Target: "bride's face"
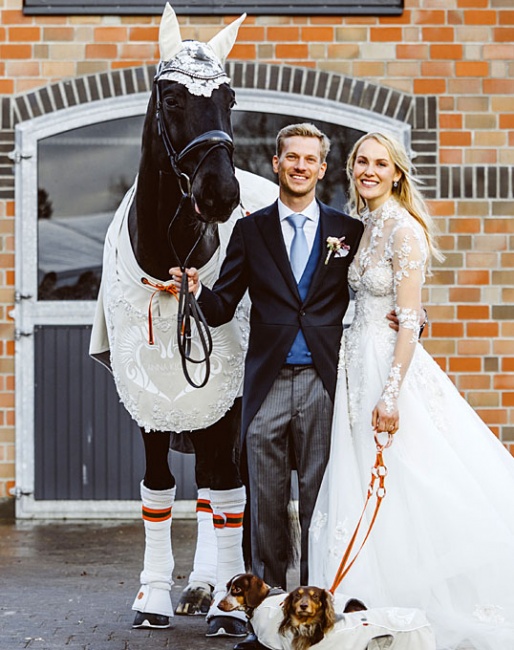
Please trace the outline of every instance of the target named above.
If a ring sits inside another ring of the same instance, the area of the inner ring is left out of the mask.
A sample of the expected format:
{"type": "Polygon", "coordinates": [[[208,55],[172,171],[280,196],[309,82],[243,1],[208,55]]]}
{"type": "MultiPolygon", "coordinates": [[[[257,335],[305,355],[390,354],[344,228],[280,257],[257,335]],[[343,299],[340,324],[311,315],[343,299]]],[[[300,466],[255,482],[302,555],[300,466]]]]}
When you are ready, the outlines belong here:
{"type": "Polygon", "coordinates": [[[353,168],[353,176],[357,191],[366,202],[371,211],[377,209],[391,196],[393,189],[393,182],[398,181],[401,175],[392,161],[386,148],[373,138],[368,138],[359,147],[353,168]]]}

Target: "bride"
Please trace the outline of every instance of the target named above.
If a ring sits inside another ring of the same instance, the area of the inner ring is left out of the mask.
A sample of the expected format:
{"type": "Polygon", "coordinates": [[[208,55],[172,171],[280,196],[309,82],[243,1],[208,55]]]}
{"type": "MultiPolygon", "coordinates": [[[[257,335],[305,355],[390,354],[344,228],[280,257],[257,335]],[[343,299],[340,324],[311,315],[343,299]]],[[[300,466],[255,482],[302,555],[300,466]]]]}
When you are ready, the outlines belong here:
{"type": "Polygon", "coordinates": [[[373,133],[363,136],[354,146],[347,163],[353,212],[363,217],[365,231],[349,272],[350,285],[357,291],[354,322],[344,333],[341,346],[330,459],[310,526],[309,583],[330,588],[344,552],[361,513],[376,453],[374,434],[394,434],[392,445],[384,451],[387,493],[368,541],[340,588],[365,601],[369,607],[416,607],[425,611],[433,627],[439,649],[514,650],[514,459],[460,395],[455,387],[418,341],[421,292],[431,256],[441,257],[433,240],[431,219],[410,174],[408,157],[402,145],[386,134],[373,133]],[[391,329],[384,315],[394,308],[400,324],[398,333],[391,329]]]}

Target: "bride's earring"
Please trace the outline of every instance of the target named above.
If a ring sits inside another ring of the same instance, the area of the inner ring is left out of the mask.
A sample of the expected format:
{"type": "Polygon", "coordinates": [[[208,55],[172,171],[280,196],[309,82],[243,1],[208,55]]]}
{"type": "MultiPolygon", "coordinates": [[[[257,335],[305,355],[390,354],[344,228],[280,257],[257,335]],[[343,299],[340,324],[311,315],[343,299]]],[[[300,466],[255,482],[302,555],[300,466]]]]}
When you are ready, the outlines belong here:
{"type": "Polygon", "coordinates": [[[398,181],[394,181],[393,183],[393,187],[396,188],[398,187],[398,181]]]}

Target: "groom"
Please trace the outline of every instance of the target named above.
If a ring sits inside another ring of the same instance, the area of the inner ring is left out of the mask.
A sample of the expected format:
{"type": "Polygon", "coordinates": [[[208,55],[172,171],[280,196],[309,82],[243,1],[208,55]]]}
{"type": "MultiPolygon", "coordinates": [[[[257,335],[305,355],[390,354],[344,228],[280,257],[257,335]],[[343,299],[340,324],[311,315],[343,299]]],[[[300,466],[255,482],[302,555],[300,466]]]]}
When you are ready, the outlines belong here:
{"type": "MultiPolygon", "coordinates": [[[[316,186],[325,174],[330,143],[327,137],[312,124],[295,124],[283,128],[278,135],[273,167],[279,182],[279,198],[277,202],[237,222],[230,240],[219,278],[212,289],[200,287],[196,270],[188,269],[190,291],[194,291],[210,326],[218,326],[232,319],[237,306],[247,289],[251,298],[250,332],[243,393],[242,440],[248,465],[251,521],[251,547],[252,571],[271,585],[286,588],[286,573],[291,550],[288,528],[288,503],[290,499],[291,471],[295,467],[298,473],[301,538],[300,580],[303,585],[308,581],[308,527],[329,454],[332,415],[342,323],[349,301],[347,277],[348,267],[356,252],[363,228],[359,221],[325,205],[316,199],[316,186]],[[330,256],[327,242],[334,242],[330,256]]],[[[181,278],[180,269],[169,270],[176,280],[181,278]]]]}

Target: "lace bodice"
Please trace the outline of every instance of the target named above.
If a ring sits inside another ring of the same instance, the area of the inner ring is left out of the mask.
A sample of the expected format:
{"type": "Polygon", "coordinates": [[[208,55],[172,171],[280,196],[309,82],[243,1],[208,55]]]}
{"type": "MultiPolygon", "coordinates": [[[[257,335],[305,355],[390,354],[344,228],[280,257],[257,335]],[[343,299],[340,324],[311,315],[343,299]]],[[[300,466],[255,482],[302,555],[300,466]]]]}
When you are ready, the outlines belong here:
{"type": "Polygon", "coordinates": [[[400,329],[394,341],[393,363],[382,397],[389,412],[395,409],[401,383],[410,363],[418,338],[421,304],[421,288],[425,279],[425,270],[428,257],[428,246],[422,227],[393,197],[375,211],[366,213],[363,219],[365,228],[358,251],[349,269],[349,284],[357,292],[354,320],[351,328],[361,328],[375,323],[383,333],[371,336],[381,336],[389,341],[393,340],[394,333],[388,326],[386,314],[394,309],[399,321],[400,329]]]}

